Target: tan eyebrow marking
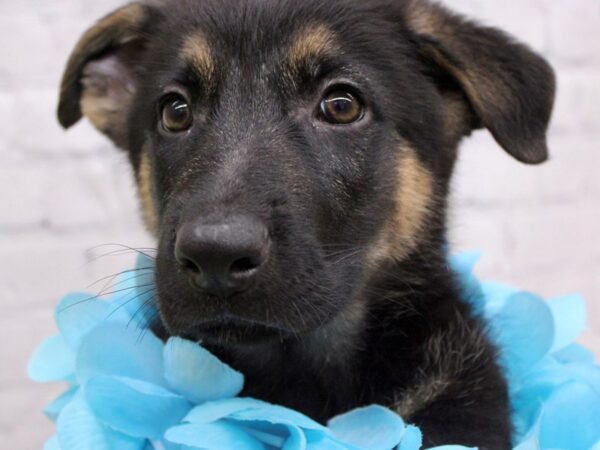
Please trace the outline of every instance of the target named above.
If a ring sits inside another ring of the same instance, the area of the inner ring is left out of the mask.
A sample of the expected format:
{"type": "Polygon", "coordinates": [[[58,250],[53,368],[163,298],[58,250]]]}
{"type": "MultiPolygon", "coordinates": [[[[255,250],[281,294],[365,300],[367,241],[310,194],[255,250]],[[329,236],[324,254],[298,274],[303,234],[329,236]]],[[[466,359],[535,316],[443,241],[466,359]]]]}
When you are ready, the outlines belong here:
{"type": "Polygon", "coordinates": [[[210,82],[213,80],[215,69],[215,64],[210,46],[204,34],[198,31],[193,34],[185,38],[180,54],[181,59],[191,64],[196,71],[205,81],[210,82]]]}
{"type": "Polygon", "coordinates": [[[299,31],[294,38],[288,52],[288,61],[291,68],[298,70],[304,65],[312,59],[324,56],[330,55],[338,50],[335,40],[335,35],[327,26],[320,24],[309,26],[299,31]]]}

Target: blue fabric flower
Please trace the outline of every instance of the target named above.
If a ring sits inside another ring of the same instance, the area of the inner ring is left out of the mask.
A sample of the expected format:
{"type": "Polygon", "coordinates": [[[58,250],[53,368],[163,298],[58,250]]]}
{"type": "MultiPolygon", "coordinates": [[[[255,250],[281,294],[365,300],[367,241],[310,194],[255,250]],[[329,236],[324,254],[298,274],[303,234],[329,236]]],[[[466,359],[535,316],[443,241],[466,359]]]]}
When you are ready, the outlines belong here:
{"type": "MultiPolygon", "coordinates": [[[[155,313],[152,303],[152,259],[140,256],[136,270],[120,278],[111,297],[102,299],[79,293],[67,295],[57,307],[55,319],[60,333],[44,341],[32,357],[29,367],[29,377],[40,382],[66,381],[68,389],[45,409],[45,414],[56,422],[57,434],[46,443],[45,450],[239,450],[419,450],[422,446],[422,432],[388,409],[375,405],[357,409],[333,418],[324,426],[293,410],[254,399],[238,397],[243,387],[244,377],[196,343],[177,338],[162,342],[149,329],[149,320],[155,313]]],[[[491,337],[498,343],[509,382],[517,436],[515,450],[547,449],[600,450],[600,371],[589,352],[573,342],[585,324],[585,305],[578,296],[564,297],[547,303],[534,295],[491,283],[481,283],[471,274],[478,255],[466,254],[450,259],[466,298],[489,323],[491,337]]],[[[463,446],[444,446],[437,449],[459,450],[463,446]]]]}
{"type": "Polygon", "coordinates": [[[515,441],[517,450],[559,449],[566,450],[588,450],[600,447],[600,367],[594,364],[594,357],[590,352],[574,342],[584,329],[586,312],[584,299],[576,295],[562,297],[547,301],[533,294],[495,283],[479,283],[471,271],[479,255],[471,253],[451,258],[451,264],[459,276],[464,296],[487,321],[490,335],[501,351],[501,362],[507,374],[516,432],[515,441]]]}

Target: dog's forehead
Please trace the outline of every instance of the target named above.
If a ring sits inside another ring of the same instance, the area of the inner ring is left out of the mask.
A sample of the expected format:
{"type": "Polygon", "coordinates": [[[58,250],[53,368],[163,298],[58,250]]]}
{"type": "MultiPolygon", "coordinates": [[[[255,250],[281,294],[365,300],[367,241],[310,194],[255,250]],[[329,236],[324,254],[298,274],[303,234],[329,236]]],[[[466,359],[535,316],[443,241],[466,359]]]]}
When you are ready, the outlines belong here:
{"type": "Polygon", "coordinates": [[[177,38],[169,41],[177,47],[178,58],[195,69],[205,78],[209,78],[225,61],[243,63],[256,70],[276,60],[295,70],[313,60],[342,55],[351,55],[359,45],[368,46],[368,30],[373,28],[373,15],[380,16],[376,8],[367,8],[359,2],[335,0],[327,3],[310,1],[294,2],[287,0],[225,0],[216,6],[212,1],[204,2],[182,3],[168,13],[169,19],[165,28],[166,32],[177,38]]]}
{"type": "Polygon", "coordinates": [[[200,28],[189,32],[183,39],[178,52],[179,59],[185,66],[190,68],[202,79],[210,82],[214,77],[219,65],[225,60],[254,69],[253,71],[265,74],[272,70],[271,64],[276,62],[276,67],[283,67],[292,73],[298,73],[314,64],[329,60],[339,55],[341,47],[340,40],[335,31],[324,22],[313,22],[298,28],[282,39],[265,42],[258,39],[250,39],[242,46],[231,45],[227,46],[217,36],[208,34],[200,28]]]}

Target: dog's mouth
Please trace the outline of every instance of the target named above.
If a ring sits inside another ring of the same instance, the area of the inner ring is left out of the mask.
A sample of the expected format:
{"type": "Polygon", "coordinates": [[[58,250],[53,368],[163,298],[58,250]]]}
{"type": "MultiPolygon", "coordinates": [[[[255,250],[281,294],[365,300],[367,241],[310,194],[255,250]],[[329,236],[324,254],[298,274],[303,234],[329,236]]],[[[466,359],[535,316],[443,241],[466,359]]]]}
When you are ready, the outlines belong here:
{"type": "MultiPolygon", "coordinates": [[[[175,241],[169,233],[162,236],[156,261],[156,273],[157,303],[161,319],[169,335],[225,346],[246,345],[283,341],[311,332],[331,320],[351,293],[353,284],[345,282],[346,277],[340,273],[348,268],[353,269],[357,264],[338,265],[334,270],[326,263],[316,238],[309,234],[300,232],[290,225],[266,226],[248,218],[254,216],[226,215],[223,223],[214,221],[194,223],[190,235],[176,233],[175,241]],[[255,246],[268,254],[268,258],[250,260],[250,270],[240,262],[240,255],[258,255],[253,250],[255,246]],[[190,248],[184,247],[185,239],[191,239],[194,245],[190,248]],[[262,239],[268,239],[268,245],[264,248],[262,239]]],[[[174,225],[165,229],[189,230],[174,225]]]]}
{"type": "Polygon", "coordinates": [[[288,332],[274,326],[250,321],[234,317],[221,317],[221,318],[198,322],[188,327],[179,334],[184,338],[191,340],[206,342],[219,345],[246,345],[282,339],[288,332]]]}

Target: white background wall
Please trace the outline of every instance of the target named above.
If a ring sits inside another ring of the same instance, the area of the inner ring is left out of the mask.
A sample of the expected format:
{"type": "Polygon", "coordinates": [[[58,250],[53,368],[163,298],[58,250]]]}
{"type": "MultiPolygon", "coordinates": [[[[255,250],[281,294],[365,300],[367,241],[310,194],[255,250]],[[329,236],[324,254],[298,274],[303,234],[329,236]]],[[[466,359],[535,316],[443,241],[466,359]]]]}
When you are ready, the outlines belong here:
{"type": "MultiPolygon", "coordinates": [[[[65,134],[54,120],[58,84],[65,59],[81,32],[97,18],[121,2],[116,0],[0,0],[0,307],[0,444],[13,450],[37,449],[53,428],[41,414],[42,407],[60,390],[55,386],[40,386],[27,381],[24,375],[27,359],[37,343],[54,331],[52,316],[56,301],[67,291],[84,288],[95,280],[132,265],[132,255],[95,257],[114,249],[91,247],[112,242],[142,247],[150,242],[138,220],[132,182],[125,159],[84,122],[65,134]]],[[[589,300],[590,327],[583,341],[600,353],[600,94],[600,0],[447,0],[448,5],[511,32],[547,56],[559,73],[559,93],[554,121],[549,136],[553,159],[542,167],[526,167],[509,158],[485,132],[478,132],[464,145],[456,178],[451,225],[451,240],[455,249],[482,249],[485,255],[477,271],[481,276],[513,284],[550,296],[579,291],[589,300]]]]}

